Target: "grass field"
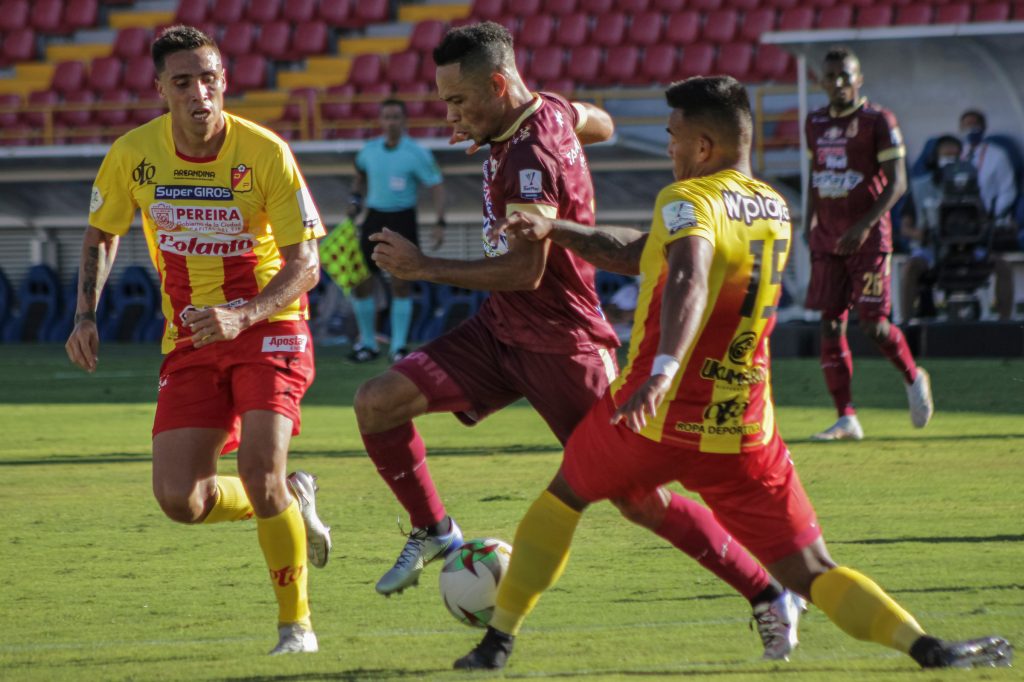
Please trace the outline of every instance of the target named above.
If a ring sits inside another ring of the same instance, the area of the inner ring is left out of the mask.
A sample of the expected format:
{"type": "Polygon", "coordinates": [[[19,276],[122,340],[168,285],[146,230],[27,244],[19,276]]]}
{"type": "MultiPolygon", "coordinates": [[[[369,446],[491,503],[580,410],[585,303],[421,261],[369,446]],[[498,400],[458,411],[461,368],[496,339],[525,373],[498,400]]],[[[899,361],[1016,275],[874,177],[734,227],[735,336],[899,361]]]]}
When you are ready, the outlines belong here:
{"type": "MultiPolygon", "coordinates": [[[[403,545],[395,523],[399,510],[363,452],[350,406],[357,383],[384,367],[347,365],[334,348],[318,354],[319,375],[305,402],[303,435],[293,442],[292,464],[321,476],[320,515],[334,527],[335,552],[326,568],[311,575],[310,590],[321,653],[269,659],[264,653],[276,642],[276,610],[252,523],[186,528],[163,518],[149,492],[149,441],[158,357],[155,347],[106,346],[96,376],[86,376],[69,366],[60,347],[4,347],[0,359],[0,554],[2,558],[0,680],[252,680],[465,679],[449,665],[478,641],[479,632],[459,625],[447,614],[436,591],[437,566],[429,567],[419,588],[385,601],[372,587],[403,545]]],[[[868,438],[860,444],[812,445],[804,437],[834,420],[816,361],[775,362],[775,388],[781,423],[836,559],[869,573],[939,636],[964,637],[998,633],[1024,643],[1024,361],[930,361],[938,413],[926,431],[911,430],[899,377],[881,361],[857,361],[854,390],[868,438]]],[[[748,628],[747,602],[658,539],[627,524],[606,503],[591,510],[581,523],[568,571],[527,623],[505,677],[539,679],[714,678],[728,680],[1022,680],[1021,669],[923,674],[902,654],[846,638],[814,608],[801,622],[801,645],[790,664],[759,663],[760,642],[748,628]]],[[[469,536],[512,538],[518,519],[555,470],[561,454],[542,422],[526,405],[516,405],[474,429],[463,428],[448,415],[431,415],[418,423],[431,452],[431,467],[446,502],[469,536]]],[[[229,456],[222,470],[236,468],[229,456]]]]}

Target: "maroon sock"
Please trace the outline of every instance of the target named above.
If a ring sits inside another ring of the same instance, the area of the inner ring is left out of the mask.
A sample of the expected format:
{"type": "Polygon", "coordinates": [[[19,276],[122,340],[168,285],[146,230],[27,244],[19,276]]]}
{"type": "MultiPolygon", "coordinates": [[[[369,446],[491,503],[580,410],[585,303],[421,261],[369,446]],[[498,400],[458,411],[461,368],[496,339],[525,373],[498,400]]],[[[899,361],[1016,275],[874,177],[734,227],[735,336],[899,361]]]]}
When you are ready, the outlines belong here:
{"type": "Polygon", "coordinates": [[[832,337],[823,336],[822,340],[821,353],[821,366],[824,373],[826,385],[834,401],[839,417],[856,414],[852,402],[851,385],[853,369],[852,358],[846,336],[832,337]]]}
{"type": "Polygon", "coordinates": [[[672,498],[664,519],[656,533],[693,558],[749,600],[757,595],[770,585],[770,579],[764,568],[719,524],[710,511],[694,501],[673,493],[672,498]]]}
{"type": "Polygon", "coordinates": [[[902,374],[906,383],[912,383],[916,377],[917,371],[916,365],[910,349],[903,332],[894,324],[889,324],[889,330],[887,338],[879,344],[880,350],[902,374]]]}
{"type": "Polygon", "coordinates": [[[395,496],[409,514],[412,525],[419,528],[428,528],[445,518],[446,512],[430,475],[426,459],[426,448],[412,421],[384,432],[361,435],[368,454],[377,467],[378,472],[391,489],[395,496]]]}

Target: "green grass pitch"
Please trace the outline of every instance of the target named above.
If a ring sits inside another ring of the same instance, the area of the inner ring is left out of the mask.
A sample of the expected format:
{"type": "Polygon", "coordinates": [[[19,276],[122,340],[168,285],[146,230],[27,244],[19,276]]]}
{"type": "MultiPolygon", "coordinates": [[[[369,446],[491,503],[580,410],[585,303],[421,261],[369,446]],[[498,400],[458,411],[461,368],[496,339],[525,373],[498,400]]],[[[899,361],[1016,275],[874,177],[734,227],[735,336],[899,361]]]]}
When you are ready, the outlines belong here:
{"type": "MultiPolygon", "coordinates": [[[[0,583],[0,680],[235,680],[480,679],[449,670],[452,661],[473,646],[481,633],[455,623],[437,595],[438,566],[429,566],[419,587],[386,601],[372,587],[403,545],[396,523],[400,511],[363,452],[350,404],[356,385],[385,365],[353,366],[334,348],[318,353],[318,379],[305,400],[303,434],[293,442],[291,466],[319,474],[321,515],[334,529],[335,551],[326,569],[311,573],[310,593],[321,652],[315,656],[266,657],[275,640],[276,609],[252,523],[190,528],[164,519],[150,493],[149,440],[159,356],[155,347],[102,347],[100,370],[90,377],[69,366],[60,347],[0,346],[0,551],[3,573],[0,583]]],[[[926,363],[933,379],[938,414],[923,432],[911,429],[899,377],[881,360],[856,360],[854,390],[868,439],[858,444],[811,444],[805,437],[835,419],[816,360],[778,361],[774,368],[779,420],[836,559],[870,574],[938,636],[957,638],[1000,633],[1022,646],[1024,632],[1024,361],[936,360],[926,363]]],[[[748,628],[749,608],[743,599],[654,536],[629,525],[605,503],[588,512],[579,529],[568,571],[527,622],[504,678],[794,680],[1022,680],[1021,669],[926,674],[899,653],[847,638],[814,608],[801,622],[801,644],[789,664],[761,664],[759,638],[748,628]]],[[[445,501],[469,536],[512,539],[517,521],[557,468],[560,452],[543,422],[521,403],[469,430],[447,415],[431,415],[417,422],[430,450],[430,465],[445,501]]],[[[235,471],[234,457],[226,457],[221,470],[235,471]]]]}

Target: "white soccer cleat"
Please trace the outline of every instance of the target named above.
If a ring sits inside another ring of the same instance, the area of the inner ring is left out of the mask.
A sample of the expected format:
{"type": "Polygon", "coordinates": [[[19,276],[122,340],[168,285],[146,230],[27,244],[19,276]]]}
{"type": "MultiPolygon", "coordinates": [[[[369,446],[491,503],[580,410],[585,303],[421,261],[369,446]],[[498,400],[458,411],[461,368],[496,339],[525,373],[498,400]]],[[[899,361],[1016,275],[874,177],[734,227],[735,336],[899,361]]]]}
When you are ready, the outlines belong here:
{"type": "Polygon", "coordinates": [[[861,441],[864,437],[864,431],[855,415],[846,415],[841,417],[830,427],[824,431],[814,434],[809,438],[813,441],[827,441],[850,440],[861,441]]]}
{"type": "Polygon", "coordinates": [[[454,520],[449,517],[451,527],[448,533],[444,535],[431,536],[425,528],[413,528],[403,549],[394,565],[376,584],[376,591],[382,595],[389,596],[417,583],[424,567],[433,560],[444,557],[463,545],[463,536],[461,530],[454,520]]]}
{"type": "Polygon", "coordinates": [[[754,607],[753,618],[764,647],[763,660],[773,660],[788,661],[790,654],[798,644],[798,637],[797,633],[800,614],[806,610],[806,600],[786,589],[782,595],[772,602],[759,604],[754,607]]]}
{"type": "Polygon", "coordinates": [[[922,428],[928,424],[933,413],[934,408],[929,375],[927,371],[918,366],[916,378],[911,384],[905,384],[912,422],[915,428],[922,428]]]}
{"type": "Polygon", "coordinates": [[[305,653],[318,653],[318,643],[315,633],[301,623],[293,623],[279,627],[279,643],[268,654],[272,656],[284,654],[305,653]]]}
{"type": "Polygon", "coordinates": [[[323,524],[316,512],[315,496],[318,490],[317,477],[303,471],[295,471],[287,477],[289,487],[298,504],[305,528],[307,543],[307,554],[309,562],[315,567],[320,568],[324,567],[327,563],[332,546],[330,527],[323,524]]]}

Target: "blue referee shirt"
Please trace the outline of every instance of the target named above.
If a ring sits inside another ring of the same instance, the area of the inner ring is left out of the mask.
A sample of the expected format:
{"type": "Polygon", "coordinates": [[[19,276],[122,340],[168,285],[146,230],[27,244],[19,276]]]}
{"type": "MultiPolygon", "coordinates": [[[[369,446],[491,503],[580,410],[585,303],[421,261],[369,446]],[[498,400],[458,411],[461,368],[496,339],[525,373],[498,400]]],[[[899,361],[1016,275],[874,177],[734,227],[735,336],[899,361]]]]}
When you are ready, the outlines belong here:
{"type": "Polygon", "coordinates": [[[359,170],[366,174],[368,188],[366,202],[367,208],[391,212],[405,210],[416,207],[419,186],[431,187],[442,182],[442,175],[431,152],[418,144],[404,134],[394,148],[387,148],[384,136],[370,140],[357,154],[355,164],[359,170]]]}

